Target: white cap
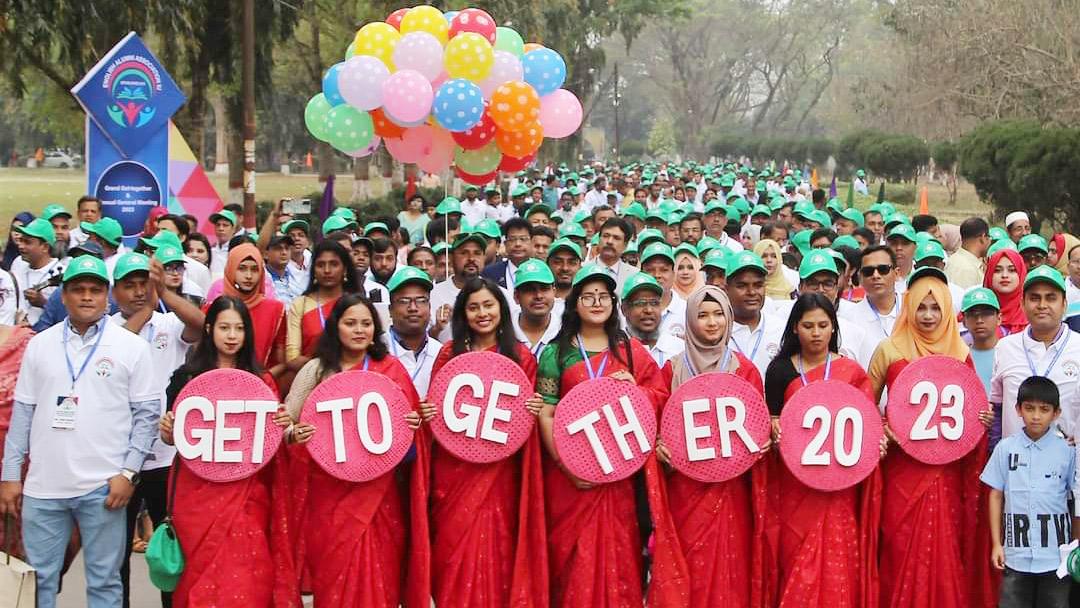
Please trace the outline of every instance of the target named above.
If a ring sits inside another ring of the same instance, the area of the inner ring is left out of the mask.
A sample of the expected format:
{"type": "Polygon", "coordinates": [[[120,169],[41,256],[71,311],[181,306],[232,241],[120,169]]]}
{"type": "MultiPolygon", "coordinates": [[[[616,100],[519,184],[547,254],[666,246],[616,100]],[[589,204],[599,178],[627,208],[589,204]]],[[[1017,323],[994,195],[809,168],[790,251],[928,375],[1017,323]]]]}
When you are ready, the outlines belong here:
{"type": "Polygon", "coordinates": [[[1020,220],[1029,221],[1028,215],[1022,211],[1015,211],[1008,214],[1005,219],[1005,227],[1007,228],[1015,222],[1020,220]]]}

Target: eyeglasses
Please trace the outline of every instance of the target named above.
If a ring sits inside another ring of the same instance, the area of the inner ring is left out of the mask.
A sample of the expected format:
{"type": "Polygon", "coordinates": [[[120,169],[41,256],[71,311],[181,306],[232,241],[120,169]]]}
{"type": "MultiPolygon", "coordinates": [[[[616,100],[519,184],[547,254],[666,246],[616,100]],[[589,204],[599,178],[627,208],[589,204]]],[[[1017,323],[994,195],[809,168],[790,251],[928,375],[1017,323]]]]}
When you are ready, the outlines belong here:
{"type": "Polygon", "coordinates": [[[418,307],[427,306],[430,302],[430,297],[426,296],[418,296],[410,298],[404,297],[398,298],[393,301],[393,304],[402,306],[407,309],[414,306],[418,307]]]}
{"type": "Polygon", "coordinates": [[[883,276],[886,275],[894,270],[894,266],[890,264],[880,264],[882,265],[868,266],[864,266],[860,268],[860,275],[864,278],[869,278],[873,276],[875,272],[883,276]]]}
{"type": "Polygon", "coordinates": [[[604,306],[611,304],[612,300],[612,295],[605,293],[601,294],[584,294],[580,296],[580,302],[587,307],[592,307],[597,305],[604,306]]]}
{"type": "Polygon", "coordinates": [[[182,274],[185,270],[185,264],[181,262],[169,264],[164,266],[164,272],[172,274],[182,274]]]}
{"type": "Polygon", "coordinates": [[[813,281],[806,281],[805,285],[810,290],[828,290],[835,289],[839,283],[833,279],[825,279],[827,280],[813,281]]]}
{"type": "Polygon", "coordinates": [[[661,304],[660,299],[651,299],[647,300],[634,300],[629,302],[629,306],[635,309],[659,308],[661,304]]]}
{"type": "Polygon", "coordinates": [[[508,237],[504,240],[507,244],[518,243],[527,243],[531,241],[531,237],[527,235],[523,236],[518,235],[520,236],[508,237]]]}

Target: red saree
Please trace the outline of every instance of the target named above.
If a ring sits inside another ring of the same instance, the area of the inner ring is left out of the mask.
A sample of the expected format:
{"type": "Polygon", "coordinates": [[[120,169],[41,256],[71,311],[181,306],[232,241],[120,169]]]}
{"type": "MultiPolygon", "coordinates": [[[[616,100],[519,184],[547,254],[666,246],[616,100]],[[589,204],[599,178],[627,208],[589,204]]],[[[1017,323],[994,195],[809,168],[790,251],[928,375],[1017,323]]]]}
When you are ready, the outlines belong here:
{"type": "Polygon", "coordinates": [[[315,350],[316,344],[324,329],[325,319],[329,318],[332,310],[338,299],[334,298],[333,300],[323,303],[318,307],[306,312],[301,319],[301,354],[304,356],[312,356],[315,350]]]}
{"type": "MultiPolygon", "coordinates": [[[[674,471],[667,479],[669,506],[686,563],[694,574],[690,579],[690,606],[697,608],[710,608],[718,606],[764,607],[764,584],[763,557],[765,547],[764,518],[766,511],[766,461],[760,461],[748,473],[722,483],[703,483],[674,471]]],[[[734,353],[740,365],[734,374],[762,390],[761,375],[751,361],[739,353],[734,353]]],[[[670,374],[670,365],[665,365],[664,371],[670,374]]]]}
{"type": "MultiPolygon", "coordinates": [[[[553,606],[610,608],[644,605],[643,564],[633,477],[580,491],[551,459],[545,459],[545,490],[553,606]]],[[[687,564],[682,556],[668,504],[667,489],[655,458],[651,456],[643,468],[648,506],[653,527],[652,573],[649,580],[648,605],[652,607],[687,606],[690,586],[687,564]]],[[[637,340],[632,340],[629,349],[636,383],[658,409],[670,395],[670,390],[654,360],[637,340]]],[[[584,361],[578,360],[564,370],[560,378],[560,395],[564,395],[574,386],[589,379],[584,361]]],[[[614,357],[609,357],[604,375],[629,368],[614,357]]],[[[599,368],[603,352],[590,357],[594,370],[599,368]]]]}
{"type": "MultiPolygon", "coordinates": [[[[28,328],[16,326],[12,328],[11,333],[6,341],[0,345],[0,454],[2,454],[4,442],[10,426],[14,403],[14,390],[23,355],[27,345],[34,332],[28,328]]],[[[11,526],[0,526],[0,550],[7,551],[18,557],[25,557],[21,534],[21,514],[16,514],[11,526]],[[13,538],[4,536],[9,530],[13,538]]]]}
{"type": "MultiPolygon", "coordinates": [[[[878,469],[857,486],[834,492],[825,492],[810,488],[793,476],[775,450],[770,456],[770,505],[767,512],[769,544],[776,562],[769,564],[771,605],[786,608],[875,608],[878,604],[879,575],[877,565],[881,499],[881,476],[878,469]]],[[[830,379],[847,383],[872,396],[872,386],[864,370],[851,359],[836,357],[831,364],[830,379]]],[[[804,384],[797,375],[786,387],[784,394],[785,403],[804,384]]],[[[825,364],[806,371],[807,381],[824,381],[825,364]]]]}
{"type": "MultiPolygon", "coordinates": [[[[220,607],[283,608],[300,606],[300,597],[290,545],[290,533],[287,514],[288,483],[285,459],[280,452],[256,474],[245,479],[226,483],[207,482],[193,473],[182,463],[172,469],[171,475],[176,476],[176,489],[171,511],[186,563],[173,597],[174,608],[197,608],[220,607]]],[[[273,386],[272,380],[266,377],[268,385],[273,386]]]]}
{"type": "Polygon", "coordinates": [[[267,298],[249,310],[255,330],[254,341],[256,359],[264,368],[268,368],[279,362],[271,360],[276,347],[284,347],[286,334],[284,304],[278,300],[267,298]]]}
{"type": "MultiPolygon", "coordinates": [[[[495,463],[477,464],[459,459],[432,443],[431,471],[432,583],[435,606],[460,607],[548,606],[547,556],[544,525],[543,482],[541,468],[538,428],[515,456],[495,463]]],[[[529,350],[519,343],[516,354],[525,375],[535,382],[536,362],[529,350]]],[[[432,377],[452,358],[452,342],[446,342],[433,364],[432,377]]]]}
{"type": "MultiPolygon", "coordinates": [[[[987,516],[988,488],[979,482],[979,476],[987,459],[987,436],[965,457],[947,465],[928,465],[915,460],[894,446],[882,464],[884,483],[881,534],[880,570],[884,573],[881,582],[881,608],[946,608],[991,607],[997,605],[1000,574],[990,567],[991,541],[987,516]]],[[[908,364],[908,360],[898,360],[888,367],[885,384],[890,385],[908,364]]],[[[973,366],[970,356],[966,363],[973,366]]]]}
{"type": "MultiPolygon", "coordinates": [[[[296,563],[305,565],[316,607],[362,606],[368,608],[406,606],[428,608],[430,593],[427,570],[429,557],[426,504],[427,499],[423,476],[415,473],[428,459],[426,444],[418,439],[416,466],[405,465],[372,481],[360,483],[342,481],[328,474],[311,459],[305,445],[290,445],[291,519],[295,528],[296,563]]],[[[419,399],[406,371],[395,357],[388,355],[380,361],[371,360],[367,371],[381,373],[401,387],[416,410],[419,406],[419,399]]]]}

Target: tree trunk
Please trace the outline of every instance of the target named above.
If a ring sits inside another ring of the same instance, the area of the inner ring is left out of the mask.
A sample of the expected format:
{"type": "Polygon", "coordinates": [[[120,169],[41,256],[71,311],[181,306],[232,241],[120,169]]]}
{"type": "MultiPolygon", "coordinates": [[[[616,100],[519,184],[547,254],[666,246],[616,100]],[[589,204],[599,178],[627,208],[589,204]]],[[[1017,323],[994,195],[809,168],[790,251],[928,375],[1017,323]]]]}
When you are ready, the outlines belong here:
{"type": "Polygon", "coordinates": [[[353,175],[354,179],[352,193],[352,201],[359,201],[369,199],[371,194],[370,187],[370,179],[371,155],[353,160],[353,175]]]}
{"type": "Polygon", "coordinates": [[[316,156],[320,183],[324,183],[328,180],[330,173],[336,173],[336,156],[332,147],[327,142],[320,142],[317,146],[316,156]]]}

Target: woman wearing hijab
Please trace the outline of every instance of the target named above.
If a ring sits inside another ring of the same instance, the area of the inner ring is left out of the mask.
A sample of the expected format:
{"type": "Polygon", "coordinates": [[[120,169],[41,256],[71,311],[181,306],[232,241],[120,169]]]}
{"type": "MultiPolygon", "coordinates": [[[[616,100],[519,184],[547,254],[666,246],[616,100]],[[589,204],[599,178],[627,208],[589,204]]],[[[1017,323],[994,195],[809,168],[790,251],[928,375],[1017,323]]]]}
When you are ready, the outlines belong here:
{"type": "Polygon", "coordinates": [[[11,263],[20,255],[17,242],[19,237],[19,233],[13,229],[17,226],[26,226],[35,219],[34,215],[28,212],[20,212],[14,216],[9,226],[9,236],[4,250],[2,262],[0,266],[4,270],[10,270],[11,263]]]}
{"type": "MultiPolygon", "coordinates": [[[[690,578],[689,606],[696,608],[719,606],[753,606],[762,596],[764,575],[762,558],[766,544],[761,518],[766,508],[766,480],[764,463],[759,463],[748,472],[736,478],[720,483],[699,482],[676,471],[668,475],[668,503],[686,563],[693,567],[695,575],[690,578]]],[[[752,362],[734,349],[728,349],[733,320],[731,305],[725,292],[716,286],[706,286],[691,294],[687,303],[686,324],[686,351],[666,364],[663,371],[669,379],[672,392],[699,374],[715,372],[730,373],[747,381],[760,393],[763,389],[760,374],[752,362]]],[[[669,464],[670,454],[667,447],[658,441],[657,456],[662,463],[669,464]]]]}
{"type": "MultiPolygon", "coordinates": [[[[878,469],[856,486],[832,492],[811,488],[795,477],[778,457],[772,457],[770,473],[770,507],[765,510],[769,538],[777,539],[775,555],[770,556],[767,587],[776,604],[785,608],[874,608],[878,601],[877,543],[881,502],[881,478],[878,469]]],[[[773,439],[780,442],[779,417],[786,403],[803,387],[828,380],[849,384],[872,398],[871,383],[859,363],[838,354],[840,328],[832,303],[822,293],[805,293],[794,302],[778,353],[766,371],[766,400],[773,418],[773,439]]]]}
{"type": "MultiPolygon", "coordinates": [[[[882,608],[960,608],[996,605],[997,595],[990,569],[990,535],[987,523],[988,492],[978,479],[987,458],[986,436],[962,459],[943,465],[924,464],[899,449],[892,449],[882,464],[883,490],[879,563],[882,608]]],[[[880,343],[867,370],[877,399],[906,366],[924,356],[943,355],[973,366],[968,347],[961,338],[947,283],[928,271],[911,276],[899,316],[890,337],[880,343]]],[[[979,414],[987,427],[994,417],[990,411],[979,414]]],[[[1022,261],[1013,260],[1019,270],[1022,261]]]]}
{"type": "Polygon", "coordinates": [[[1010,249],[1002,249],[989,257],[984,275],[983,286],[992,290],[997,297],[1000,305],[1001,319],[1000,330],[1003,336],[1023,331],[1029,323],[1022,307],[1023,293],[1022,286],[1027,276],[1027,269],[1022,257],[1017,251],[1010,249]]]}
{"type": "Polygon", "coordinates": [[[1064,233],[1056,233],[1051,239],[1048,246],[1047,264],[1052,266],[1060,272],[1066,277],[1069,277],[1068,264],[1068,254],[1075,246],[1080,245],[1080,239],[1070,234],[1064,233]]]}
{"type": "Polygon", "coordinates": [[[675,248],[675,274],[671,288],[680,296],[685,299],[704,285],[704,276],[701,270],[701,262],[693,245],[685,243],[675,248]]]}
{"type": "Polygon", "coordinates": [[[779,300],[791,300],[795,291],[794,285],[786,274],[780,246],[777,242],[771,239],[763,239],[755,245],[753,251],[762,258],[766,268],[765,293],[767,298],[779,300]]]}
{"type": "Polygon", "coordinates": [[[280,301],[265,296],[265,264],[259,249],[252,243],[244,243],[229,249],[222,286],[224,295],[243,301],[251,315],[254,334],[255,355],[258,365],[275,377],[279,376],[283,371],[285,337],[284,306],[280,301]]]}

